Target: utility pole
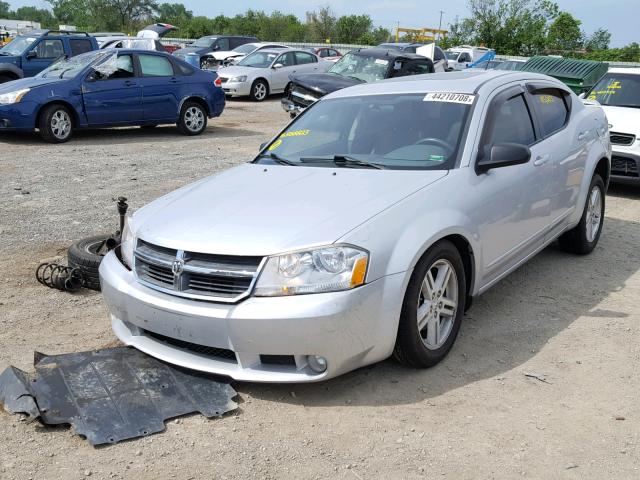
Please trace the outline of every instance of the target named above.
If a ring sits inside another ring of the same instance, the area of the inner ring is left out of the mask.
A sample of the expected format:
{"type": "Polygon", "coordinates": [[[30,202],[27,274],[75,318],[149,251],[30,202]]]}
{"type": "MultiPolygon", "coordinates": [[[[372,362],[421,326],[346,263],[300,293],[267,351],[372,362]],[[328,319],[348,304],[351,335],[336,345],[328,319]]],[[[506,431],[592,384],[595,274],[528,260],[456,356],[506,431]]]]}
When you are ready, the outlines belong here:
{"type": "Polygon", "coordinates": [[[437,34],[436,45],[440,39],[440,34],[441,36],[440,30],[441,30],[443,14],[445,13],[444,11],[440,10],[439,13],[440,13],[440,17],[438,30],[439,30],[437,34]]]}

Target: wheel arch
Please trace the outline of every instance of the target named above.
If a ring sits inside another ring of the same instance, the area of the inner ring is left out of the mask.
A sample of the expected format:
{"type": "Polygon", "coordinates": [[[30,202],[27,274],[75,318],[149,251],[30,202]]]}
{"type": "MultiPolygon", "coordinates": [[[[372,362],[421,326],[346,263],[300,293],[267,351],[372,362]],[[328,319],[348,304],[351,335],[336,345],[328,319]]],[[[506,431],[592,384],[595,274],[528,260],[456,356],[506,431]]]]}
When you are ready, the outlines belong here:
{"type": "Polygon", "coordinates": [[[610,179],[611,167],[609,159],[603,156],[598,162],[595,169],[594,173],[600,175],[605,185],[605,190],[607,190],[609,185],[610,179]]]}
{"type": "Polygon", "coordinates": [[[183,107],[186,102],[192,101],[201,105],[205,110],[207,117],[209,117],[211,112],[208,104],[206,100],[202,97],[196,95],[192,95],[184,98],[181,102],[179,109],[178,116],[180,116],[183,107]]]}
{"type": "Polygon", "coordinates": [[[76,128],[80,125],[80,118],[78,113],[74,107],[69,102],[60,99],[56,99],[46,103],[40,106],[35,116],[35,121],[34,128],[38,128],[41,116],[44,110],[48,107],[54,105],[60,105],[66,107],[70,111],[72,118],[73,123],[73,127],[76,128]]]}
{"type": "Polygon", "coordinates": [[[252,89],[256,82],[261,81],[265,83],[267,87],[267,95],[269,95],[271,91],[271,89],[269,81],[264,77],[258,77],[251,82],[251,87],[252,89]]]}
{"type": "Polygon", "coordinates": [[[18,67],[14,65],[8,64],[4,64],[0,69],[0,75],[9,77],[13,80],[16,80],[24,78],[23,71],[18,67]]]}

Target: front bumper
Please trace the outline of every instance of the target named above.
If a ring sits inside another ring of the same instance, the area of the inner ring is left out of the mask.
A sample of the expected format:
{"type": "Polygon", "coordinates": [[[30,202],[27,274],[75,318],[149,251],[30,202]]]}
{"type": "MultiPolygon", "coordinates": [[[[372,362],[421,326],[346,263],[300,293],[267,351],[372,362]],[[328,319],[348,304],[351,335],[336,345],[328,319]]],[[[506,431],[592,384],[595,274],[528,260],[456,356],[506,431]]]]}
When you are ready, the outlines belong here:
{"type": "Polygon", "coordinates": [[[628,147],[617,145],[613,145],[611,165],[611,181],[619,183],[636,184],[640,184],[640,140],[636,140],[632,146],[628,147]]]}
{"type": "Polygon", "coordinates": [[[187,368],[231,377],[236,380],[262,382],[313,382],[328,379],[349,371],[387,358],[393,351],[404,290],[404,274],[385,277],[359,288],[345,292],[269,298],[251,297],[241,303],[232,305],[190,300],[162,293],[141,285],[113,252],[104,258],[100,267],[100,277],[103,295],[110,313],[113,330],[121,341],[159,359],[187,368]],[[327,362],[326,372],[319,374],[312,371],[307,361],[307,355],[323,356],[327,362]]]}
{"type": "Polygon", "coordinates": [[[35,120],[39,104],[35,102],[23,101],[15,104],[5,105],[0,105],[0,131],[5,130],[33,130],[35,127],[35,120]]]}
{"type": "Polygon", "coordinates": [[[250,91],[251,87],[248,82],[226,82],[221,85],[226,95],[231,96],[246,96],[250,95],[250,91]]]}
{"type": "Polygon", "coordinates": [[[294,116],[298,115],[303,112],[307,108],[298,105],[288,98],[281,98],[281,104],[282,108],[288,113],[294,116]]]}

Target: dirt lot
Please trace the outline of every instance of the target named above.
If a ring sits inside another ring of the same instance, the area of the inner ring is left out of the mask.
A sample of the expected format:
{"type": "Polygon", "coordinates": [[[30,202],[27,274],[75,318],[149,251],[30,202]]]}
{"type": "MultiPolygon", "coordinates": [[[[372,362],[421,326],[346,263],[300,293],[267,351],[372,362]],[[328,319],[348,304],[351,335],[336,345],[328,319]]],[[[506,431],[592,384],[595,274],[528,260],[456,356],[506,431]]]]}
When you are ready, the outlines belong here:
{"type": "MultiPolygon", "coordinates": [[[[408,370],[390,360],[322,384],[298,386],[236,384],[242,403],[235,414],[211,422],[197,415],[169,422],[165,433],[96,450],[66,428],[45,428],[0,412],[0,479],[142,478],[333,478],[353,480],[375,478],[441,478],[640,479],[640,250],[640,189],[614,188],[610,193],[604,234],[596,251],[587,258],[568,256],[551,247],[477,301],[466,317],[458,341],[446,361],[427,371],[408,370]],[[538,375],[545,383],[526,374],[538,375]]],[[[183,138],[171,127],[148,132],[135,129],[84,132],[66,146],[48,146],[32,135],[0,136],[0,370],[11,364],[31,371],[34,350],[54,354],[98,348],[114,343],[100,294],[90,292],[74,295],[49,290],[37,284],[32,273],[38,261],[59,255],[74,239],[115,229],[118,221],[112,197],[126,195],[134,209],[167,192],[210,173],[245,161],[288,120],[276,99],[260,105],[242,101],[230,101],[222,119],[214,120],[205,134],[197,138],[183,138]]]]}

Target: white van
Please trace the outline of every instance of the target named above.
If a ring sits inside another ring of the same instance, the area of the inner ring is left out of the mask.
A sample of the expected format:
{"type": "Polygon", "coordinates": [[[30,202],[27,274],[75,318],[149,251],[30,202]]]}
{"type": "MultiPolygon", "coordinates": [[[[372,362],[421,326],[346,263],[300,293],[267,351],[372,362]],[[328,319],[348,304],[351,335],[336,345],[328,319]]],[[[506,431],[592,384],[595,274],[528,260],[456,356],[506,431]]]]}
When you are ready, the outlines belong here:
{"type": "Polygon", "coordinates": [[[485,55],[493,51],[491,49],[484,47],[478,47],[463,45],[464,46],[459,46],[448,49],[445,53],[447,58],[449,69],[458,70],[464,70],[471,64],[481,59],[485,55]]]}

